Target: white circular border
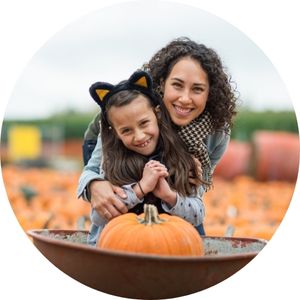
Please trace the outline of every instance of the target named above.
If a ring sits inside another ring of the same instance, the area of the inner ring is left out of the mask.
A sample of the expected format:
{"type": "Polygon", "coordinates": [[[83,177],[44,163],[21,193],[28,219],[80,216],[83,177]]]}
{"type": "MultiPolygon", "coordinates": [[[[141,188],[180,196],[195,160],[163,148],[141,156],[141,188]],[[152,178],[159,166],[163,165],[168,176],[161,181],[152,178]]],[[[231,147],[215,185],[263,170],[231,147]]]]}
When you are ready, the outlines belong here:
{"type": "MultiPolygon", "coordinates": [[[[1,114],[2,120],[6,105],[18,76],[36,51],[52,36],[71,22],[95,10],[118,3],[127,1],[89,0],[46,0],[42,1],[32,0],[11,0],[1,5],[0,16],[1,46],[0,50],[1,114]]],[[[300,65],[298,55],[300,51],[299,46],[296,41],[298,37],[299,19],[297,15],[298,8],[296,1],[261,1],[257,0],[239,1],[229,0],[193,1],[167,1],[185,4],[189,4],[207,11],[229,22],[238,28],[259,46],[272,62],[284,81],[294,105],[299,121],[299,104],[295,101],[300,98],[298,85],[300,65]]],[[[0,298],[17,298],[30,299],[52,299],[65,297],[75,299],[98,299],[102,297],[106,299],[117,298],[112,296],[100,293],[81,284],[69,277],[49,263],[29,241],[27,237],[20,227],[8,202],[3,183],[1,184],[0,219],[1,236],[0,275],[1,281],[0,298]]],[[[268,246],[255,260],[236,275],[210,289],[182,298],[197,299],[202,296],[206,299],[214,299],[221,297],[232,299],[255,299],[286,298],[290,295],[300,295],[298,279],[294,274],[300,267],[298,251],[299,247],[298,230],[300,226],[299,218],[297,214],[300,210],[299,203],[294,196],[285,218],[268,246]]],[[[300,195],[298,182],[294,195],[300,195]]]]}

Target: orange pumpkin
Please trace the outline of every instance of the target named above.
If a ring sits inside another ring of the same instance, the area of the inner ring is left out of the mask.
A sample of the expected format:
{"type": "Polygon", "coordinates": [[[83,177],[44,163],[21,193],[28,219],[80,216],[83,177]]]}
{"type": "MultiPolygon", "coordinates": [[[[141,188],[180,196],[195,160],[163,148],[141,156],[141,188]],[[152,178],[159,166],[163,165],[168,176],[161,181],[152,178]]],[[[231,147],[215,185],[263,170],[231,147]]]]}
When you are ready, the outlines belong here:
{"type": "Polygon", "coordinates": [[[157,209],[154,205],[146,205],[144,207],[144,213],[139,216],[133,213],[128,213],[117,217],[111,220],[104,228],[98,240],[97,247],[102,249],[119,250],[128,252],[164,255],[199,256],[204,255],[204,247],[203,242],[198,232],[191,224],[179,217],[166,214],[158,214],[157,209]]]}

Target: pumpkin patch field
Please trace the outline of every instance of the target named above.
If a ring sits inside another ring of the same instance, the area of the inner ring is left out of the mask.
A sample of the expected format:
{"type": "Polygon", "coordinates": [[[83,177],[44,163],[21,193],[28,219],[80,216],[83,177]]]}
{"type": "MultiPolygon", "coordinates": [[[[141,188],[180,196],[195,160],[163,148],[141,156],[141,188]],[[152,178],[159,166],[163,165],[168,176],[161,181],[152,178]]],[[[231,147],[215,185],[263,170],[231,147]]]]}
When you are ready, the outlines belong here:
{"type": "MultiPolygon", "coordinates": [[[[283,218],[292,198],[295,184],[291,182],[279,181],[258,181],[248,176],[238,176],[230,180],[215,176],[213,188],[205,194],[204,200],[206,209],[206,213],[204,226],[207,236],[217,236],[232,235],[238,237],[251,237],[269,240],[276,230],[283,218]]],[[[22,168],[10,165],[3,165],[2,170],[3,180],[11,206],[22,228],[26,231],[30,229],[89,229],[89,220],[90,204],[76,197],[76,190],[80,171],[61,171],[45,168],[22,168]]]]}

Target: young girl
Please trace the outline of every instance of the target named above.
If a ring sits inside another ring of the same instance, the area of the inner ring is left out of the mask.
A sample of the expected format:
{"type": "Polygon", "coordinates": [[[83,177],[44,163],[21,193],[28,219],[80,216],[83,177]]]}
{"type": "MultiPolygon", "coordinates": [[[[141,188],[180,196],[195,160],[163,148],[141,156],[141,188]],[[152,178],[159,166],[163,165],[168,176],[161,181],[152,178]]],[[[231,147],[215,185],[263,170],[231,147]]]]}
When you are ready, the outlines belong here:
{"type": "MultiPolygon", "coordinates": [[[[187,151],[183,143],[173,129],[164,105],[159,99],[152,89],[152,80],[146,72],[137,71],[129,79],[114,86],[110,84],[98,82],[91,86],[90,91],[93,98],[101,107],[101,138],[103,142],[103,158],[102,167],[105,174],[105,179],[116,185],[122,186],[128,197],[123,201],[130,212],[141,213],[144,203],[151,203],[157,205],[158,211],[180,216],[196,226],[203,222],[204,212],[204,207],[201,196],[204,188],[197,188],[202,181],[194,160],[187,151]],[[195,179],[193,186],[188,180],[191,173],[195,179]]],[[[93,208],[91,215],[92,225],[89,240],[89,244],[95,244],[101,231],[107,222],[106,218],[102,218],[93,208]]]]}

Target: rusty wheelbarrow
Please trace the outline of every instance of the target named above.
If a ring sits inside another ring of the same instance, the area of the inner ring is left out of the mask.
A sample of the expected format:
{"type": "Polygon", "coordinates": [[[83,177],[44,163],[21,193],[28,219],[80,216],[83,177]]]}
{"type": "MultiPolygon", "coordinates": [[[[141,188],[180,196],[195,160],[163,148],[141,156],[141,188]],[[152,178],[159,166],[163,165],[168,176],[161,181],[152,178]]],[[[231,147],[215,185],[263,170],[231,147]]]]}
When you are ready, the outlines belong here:
{"type": "Polygon", "coordinates": [[[197,292],[210,287],[228,278],[246,265],[263,249],[267,242],[260,239],[225,237],[203,237],[205,248],[205,255],[201,257],[163,256],[127,253],[118,251],[101,250],[86,244],[87,231],[57,230],[29,230],[28,234],[32,239],[34,244],[42,253],[45,257],[61,270],[78,281],[92,288],[109,294],[128,298],[145,299],[162,299],[182,296],[197,292]]]}

